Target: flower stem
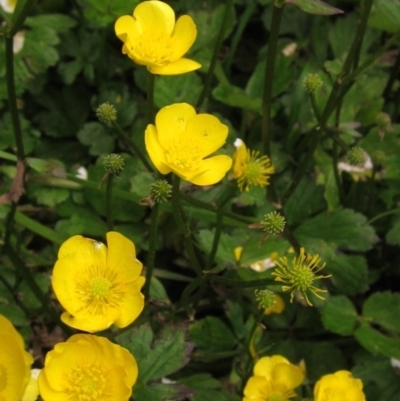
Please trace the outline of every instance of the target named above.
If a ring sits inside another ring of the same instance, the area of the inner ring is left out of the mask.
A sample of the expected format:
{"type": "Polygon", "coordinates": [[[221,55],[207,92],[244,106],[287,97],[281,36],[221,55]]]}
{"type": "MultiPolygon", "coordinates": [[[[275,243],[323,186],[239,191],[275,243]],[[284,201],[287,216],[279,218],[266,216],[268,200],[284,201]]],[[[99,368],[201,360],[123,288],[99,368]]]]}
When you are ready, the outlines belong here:
{"type": "Polygon", "coordinates": [[[209,255],[208,260],[206,267],[206,269],[212,268],[211,267],[213,263],[217,252],[220,239],[222,230],[223,215],[219,212],[217,215],[217,225],[216,225],[214,237],[211,251],[209,255]]]}
{"type": "Polygon", "coordinates": [[[126,145],[129,149],[131,153],[137,156],[141,161],[144,166],[147,170],[148,172],[152,173],[156,172],[154,168],[149,162],[136,144],[119,125],[115,122],[114,121],[113,125],[118,135],[121,139],[126,145]]]}
{"type": "Polygon", "coordinates": [[[158,216],[159,208],[159,203],[157,203],[153,206],[151,214],[150,233],[149,247],[147,259],[146,270],[146,279],[143,291],[146,300],[148,300],[150,291],[151,280],[152,278],[155,261],[156,248],[157,242],[158,216]]]}
{"type": "Polygon", "coordinates": [[[16,34],[23,24],[26,18],[33,6],[36,0],[26,0],[25,4],[24,4],[22,9],[16,14],[17,9],[14,11],[13,20],[15,16],[15,20],[13,22],[9,31],[8,36],[12,37],[16,34]]]}
{"type": "Polygon", "coordinates": [[[266,58],[266,63],[264,79],[263,105],[262,132],[262,144],[263,154],[270,157],[271,124],[272,91],[274,74],[274,70],[280,26],[284,7],[278,7],[274,5],[273,7],[272,20],[268,43],[266,58]]]}
{"type": "Polygon", "coordinates": [[[108,173],[106,188],[106,211],[107,225],[108,231],[113,231],[113,227],[112,208],[112,190],[113,186],[114,174],[112,173],[108,173]]]}
{"type": "Polygon", "coordinates": [[[150,73],[146,74],[148,75],[147,88],[147,107],[146,118],[147,124],[149,124],[153,122],[154,118],[154,91],[155,79],[155,75],[150,73]]]}
{"type": "Polygon", "coordinates": [[[225,10],[222,22],[220,27],[214,48],[214,50],[208,71],[205,80],[203,88],[201,93],[196,104],[196,108],[199,109],[202,105],[209,92],[215,68],[223,41],[225,32],[229,21],[229,13],[232,8],[233,0],[226,0],[225,10]]]}
{"type": "Polygon", "coordinates": [[[194,250],[191,234],[190,230],[185,221],[182,208],[180,204],[179,195],[180,178],[174,174],[173,177],[173,187],[171,201],[172,205],[172,209],[175,221],[184,238],[185,247],[188,253],[189,258],[192,266],[198,276],[202,276],[203,274],[202,270],[194,250]]]}
{"type": "Polygon", "coordinates": [[[15,88],[14,75],[14,64],[13,41],[13,36],[9,37],[5,37],[6,66],[7,89],[8,95],[8,100],[14,131],[15,141],[17,150],[17,154],[18,160],[23,161],[25,156],[21,129],[17,105],[15,88]]]}
{"type": "Polygon", "coordinates": [[[392,214],[399,213],[400,213],[400,208],[396,208],[388,211],[386,211],[375,216],[366,222],[366,225],[370,225],[374,222],[382,218],[392,214]]]}

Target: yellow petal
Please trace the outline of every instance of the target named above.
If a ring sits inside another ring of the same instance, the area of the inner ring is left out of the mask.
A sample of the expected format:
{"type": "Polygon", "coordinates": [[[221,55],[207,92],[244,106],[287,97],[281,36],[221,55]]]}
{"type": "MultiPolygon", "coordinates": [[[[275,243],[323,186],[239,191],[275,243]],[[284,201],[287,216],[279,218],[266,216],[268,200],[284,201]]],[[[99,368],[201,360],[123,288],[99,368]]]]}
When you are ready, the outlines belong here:
{"type": "Polygon", "coordinates": [[[162,108],[156,115],[156,123],[158,140],[162,147],[167,150],[170,149],[174,142],[181,134],[185,134],[189,121],[196,116],[196,111],[192,106],[186,103],[176,103],[162,108]]]}
{"type": "Polygon", "coordinates": [[[275,355],[271,357],[263,357],[258,360],[254,367],[253,371],[254,375],[259,376],[263,376],[269,378],[271,378],[272,372],[276,365],[281,364],[290,364],[290,363],[287,359],[282,356],[278,355],[275,355]]]}
{"type": "Polygon", "coordinates": [[[98,314],[94,315],[88,311],[83,310],[82,312],[78,312],[72,315],[68,312],[64,312],[61,316],[61,320],[67,325],[74,328],[90,333],[106,330],[108,328],[113,324],[119,313],[118,310],[109,308],[104,314],[98,314]]]}
{"type": "Polygon", "coordinates": [[[45,371],[42,369],[38,379],[39,392],[41,397],[44,401],[70,401],[70,397],[68,393],[55,391],[50,385],[49,381],[47,379],[45,371]]]}
{"type": "Polygon", "coordinates": [[[161,145],[158,139],[158,135],[155,125],[149,124],[145,132],[145,143],[146,149],[152,162],[161,174],[167,174],[171,172],[171,170],[166,164],[164,150],[161,145]]]}
{"type": "Polygon", "coordinates": [[[209,114],[198,114],[189,120],[188,123],[186,133],[194,142],[199,144],[199,148],[202,149],[202,157],[206,157],[220,148],[224,145],[229,131],[227,126],[219,121],[219,119],[209,114]]]}
{"type": "Polygon", "coordinates": [[[187,15],[183,15],[176,22],[174,30],[172,34],[172,43],[173,52],[171,56],[171,61],[174,61],[182,57],[190,48],[196,39],[197,33],[196,25],[191,17],[187,15]]]}
{"type": "Polygon", "coordinates": [[[131,323],[139,316],[142,311],[144,307],[144,296],[140,291],[145,281],[145,277],[139,277],[135,282],[127,286],[125,295],[119,306],[120,310],[120,314],[114,323],[117,327],[122,328],[126,327],[131,323]]]}
{"type": "Polygon", "coordinates": [[[73,236],[61,245],[58,255],[58,259],[53,269],[52,284],[55,293],[62,306],[73,315],[85,306],[83,302],[77,295],[80,291],[78,286],[88,280],[90,270],[94,267],[99,271],[104,271],[106,267],[106,263],[107,249],[104,244],[81,236],[73,236]]]}
{"type": "Polygon", "coordinates": [[[272,374],[272,382],[279,385],[288,390],[292,390],[300,385],[304,379],[304,375],[301,369],[297,366],[291,364],[281,363],[276,365],[273,369],[272,374]]]}
{"type": "Polygon", "coordinates": [[[244,391],[244,395],[250,400],[268,400],[272,393],[272,387],[270,381],[264,377],[258,376],[251,376],[247,382],[244,391]]]}
{"type": "Polygon", "coordinates": [[[171,35],[173,31],[175,23],[175,14],[172,8],[167,4],[161,1],[153,0],[148,1],[144,1],[137,6],[134,11],[134,16],[138,22],[143,33],[144,32],[165,32],[169,35],[171,35]]]}
{"type": "Polygon", "coordinates": [[[193,60],[185,58],[181,58],[164,66],[152,67],[147,67],[148,71],[153,74],[162,75],[177,75],[193,71],[201,68],[201,64],[193,60]]]}
{"type": "Polygon", "coordinates": [[[115,32],[118,38],[125,43],[127,41],[134,41],[140,34],[137,23],[132,16],[125,15],[117,19],[114,28],[115,28],[115,32]]]}
{"type": "Polygon", "coordinates": [[[133,242],[118,232],[109,232],[106,234],[108,250],[107,259],[107,269],[112,270],[114,275],[115,274],[126,276],[126,280],[134,281],[138,278],[142,270],[142,263],[136,259],[136,250],[133,242]]]}
{"type": "Polygon", "coordinates": [[[201,164],[201,168],[202,174],[198,175],[187,180],[194,184],[203,186],[208,185],[212,185],[222,180],[227,172],[231,167],[232,163],[232,159],[225,155],[219,155],[202,160],[201,164]]]}

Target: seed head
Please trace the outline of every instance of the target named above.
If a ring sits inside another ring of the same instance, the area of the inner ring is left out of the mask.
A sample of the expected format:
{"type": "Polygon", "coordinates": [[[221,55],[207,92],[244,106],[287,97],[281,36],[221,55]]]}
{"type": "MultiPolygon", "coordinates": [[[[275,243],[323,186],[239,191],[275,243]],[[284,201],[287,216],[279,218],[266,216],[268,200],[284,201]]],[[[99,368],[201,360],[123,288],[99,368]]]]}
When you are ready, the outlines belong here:
{"type": "Polygon", "coordinates": [[[158,203],[166,202],[171,195],[172,191],[172,186],[165,180],[158,180],[152,184],[150,188],[150,195],[153,200],[158,203]]]}
{"type": "Polygon", "coordinates": [[[366,153],[361,147],[356,146],[351,148],[347,154],[347,158],[350,164],[350,165],[357,166],[362,166],[365,164],[367,156],[366,153]]]}
{"type": "Polygon", "coordinates": [[[264,230],[265,231],[269,234],[273,235],[282,233],[284,229],[286,223],[285,222],[285,218],[279,213],[275,211],[265,215],[261,224],[264,230]]]}
{"type": "Polygon", "coordinates": [[[303,80],[303,84],[306,89],[308,93],[312,93],[314,94],[322,87],[323,83],[323,82],[319,74],[315,73],[317,74],[308,74],[303,80]]]}
{"type": "Polygon", "coordinates": [[[117,174],[119,173],[123,170],[124,166],[124,159],[118,154],[110,154],[105,157],[104,162],[104,167],[107,173],[117,174]]]}
{"type": "Polygon", "coordinates": [[[107,102],[102,104],[96,109],[96,115],[100,122],[101,122],[107,125],[107,126],[111,126],[114,121],[116,121],[117,116],[117,112],[114,106],[107,102]]]}

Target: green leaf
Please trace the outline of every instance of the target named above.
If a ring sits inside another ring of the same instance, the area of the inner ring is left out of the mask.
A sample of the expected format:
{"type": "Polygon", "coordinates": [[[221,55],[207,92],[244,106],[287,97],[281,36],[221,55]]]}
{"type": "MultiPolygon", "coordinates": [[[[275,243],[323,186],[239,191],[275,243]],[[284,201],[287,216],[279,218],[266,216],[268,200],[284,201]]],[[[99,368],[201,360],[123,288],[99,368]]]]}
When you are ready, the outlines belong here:
{"type": "Polygon", "coordinates": [[[229,320],[234,331],[237,337],[241,339],[245,337],[247,330],[244,321],[243,310],[239,303],[228,300],[226,304],[226,315],[229,320]]]}
{"type": "Polygon", "coordinates": [[[313,238],[317,240],[323,240],[330,244],[335,245],[339,248],[357,251],[365,251],[371,249],[373,244],[377,241],[377,237],[373,228],[366,224],[367,218],[363,215],[348,209],[334,211],[330,213],[324,212],[302,224],[294,233],[300,244],[305,241],[313,238]]]}
{"type": "Polygon", "coordinates": [[[199,77],[196,73],[191,73],[189,74],[183,74],[176,76],[160,76],[155,80],[154,97],[154,103],[159,108],[175,103],[181,103],[183,102],[195,105],[202,89],[202,83],[199,77]]]}
{"type": "Polygon", "coordinates": [[[390,20],[391,23],[395,25],[398,29],[400,18],[400,2],[391,0],[375,0],[374,3],[374,7],[386,17],[390,20]]]}
{"type": "MultiPolygon", "coordinates": [[[[234,250],[235,246],[233,240],[231,236],[222,232],[220,238],[216,255],[217,261],[234,262],[234,250]]],[[[208,253],[210,253],[212,247],[214,236],[214,230],[201,230],[198,235],[198,238],[200,242],[200,246],[208,253]]]]}
{"type": "Polygon", "coordinates": [[[238,87],[234,86],[230,84],[221,83],[216,86],[212,92],[213,97],[221,102],[230,106],[235,107],[241,108],[255,112],[260,115],[262,115],[262,101],[261,97],[253,97],[248,94],[242,89],[238,87]]]}
{"type": "Polygon", "coordinates": [[[135,357],[139,366],[139,372],[138,383],[143,385],[149,382],[157,380],[167,376],[179,370],[189,362],[189,356],[193,348],[193,344],[185,341],[187,329],[182,325],[175,325],[171,324],[167,327],[163,328],[154,341],[153,331],[148,323],[136,328],[122,334],[117,337],[119,343],[129,350],[135,357]]]}
{"type": "Polygon", "coordinates": [[[150,290],[150,298],[151,296],[153,302],[156,301],[160,301],[163,303],[171,304],[171,302],[163,285],[160,280],[153,276],[151,279],[150,290]]]}
{"type": "Polygon", "coordinates": [[[356,309],[350,300],[346,297],[342,295],[337,296],[332,296],[328,297],[324,305],[319,309],[324,327],[334,333],[345,336],[352,335],[353,331],[354,331],[358,316],[356,309]]]}
{"type": "Polygon", "coordinates": [[[72,28],[76,25],[76,21],[72,18],[66,15],[62,14],[47,14],[45,15],[35,15],[37,16],[27,18],[25,24],[31,27],[40,27],[45,26],[52,29],[57,32],[66,32],[72,28]]]}
{"type": "Polygon", "coordinates": [[[89,154],[96,156],[101,155],[105,155],[110,153],[114,150],[114,146],[115,141],[113,137],[109,134],[106,127],[100,123],[96,122],[89,122],[84,125],[77,135],[80,142],[84,145],[89,146],[89,154]]]}
{"type": "Polygon", "coordinates": [[[391,245],[400,245],[400,219],[397,219],[392,227],[386,234],[386,242],[391,245]]]}
{"type": "Polygon", "coordinates": [[[132,15],[134,9],[138,4],[140,0],[78,0],[79,5],[80,5],[86,19],[94,27],[104,27],[116,21],[118,17],[125,15],[132,15]]]}
{"type": "Polygon", "coordinates": [[[349,295],[353,295],[363,293],[368,290],[368,270],[366,260],[364,257],[356,255],[347,255],[339,254],[324,259],[327,263],[327,268],[332,275],[331,280],[336,287],[344,294],[349,295]]]}
{"type": "Polygon", "coordinates": [[[354,335],[357,341],[366,349],[375,355],[378,354],[397,359],[400,359],[400,339],[391,338],[385,335],[374,329],[367,323],[363,323],[360,328],[355,331],[354,335]]]}
{"type": "Polygon", "coordinates": [[[133,401],[170,401],[181,400],[186,399],[194,393],[190,389],[183,385],[179,383],[161,384],[143,385],[142,383],[139,383],[134,386],[133,393],[133,401]]]}
{"type": "Polygon", "coordinates": [[[392,330],[400,333],[400,293],[393,293],[389,291],[383,292],[376,292],[368,298],[363,307],[363,317],[372,324],[377,324],[388,330],[392,330]]]}
{"type": "Polygon", "coordinates": [[[194,342],[197,349],[211,353],[215,352],[216,353],[230,350],[235,346],[237,342],[235,337],[229,328],[219,319],[215,317],[209,316],[196,322],[190,326],[189,333],[190,340],[194,342]]]}
{"type": "Polygon", "coordinates": [[[331,6],[325,3],[320,0],[286,0],[286,3],[290,3],[296,6],[302,10],[307,13],[319,15],[332,15],[344,13],[345,12],[337,8],[331,6]]]}
{"type": "Polygon", "coordinates": [[[29,195],[37,199],[38,204],[53,207],[58,204],[68,199],[70,193],[68,189],[52,188],[36,185],[29,186],[27,191],[29,195]]]}

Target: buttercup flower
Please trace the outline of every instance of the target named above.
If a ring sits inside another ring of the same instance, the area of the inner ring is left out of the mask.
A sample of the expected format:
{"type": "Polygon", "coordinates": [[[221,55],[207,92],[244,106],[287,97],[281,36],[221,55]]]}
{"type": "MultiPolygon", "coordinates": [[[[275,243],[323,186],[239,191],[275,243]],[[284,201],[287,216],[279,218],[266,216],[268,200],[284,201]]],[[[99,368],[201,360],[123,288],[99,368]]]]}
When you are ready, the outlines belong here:
{"type": "Polygon", "coordinates": [[[35,401],[38,397],[39,393],[38,384],[38,377],[40,373],[41,369],[32,369],[30,373],[30,378],[28,383],[26,387],[21,401],[35,401]]]}
{"type": "Polygon", "coordinates": [[[201,186],[214,184],[222,180],[226,173],[231,168],[232,159],[226,155],[208,156],[217,150],[224,144],[228,134],[228,127],[220,122],[216,117],[208,114],[197,114],[193,107],[185,103],[181,103],[164,107],[156,115],[155,125],[148,124],[145,134],[146,149],[153,163],[161,174],[167,174],[172,171],[184,180],[201,186]]]}
{"type": "Polygon", "coordinates": [[[250,377],[245,387],[243,401],[282,401],[287,400],[296,396],[296,394],[293,390],[301,384],[304,378],[304,373],[299,367],[292,364],[285,358],[279,355],[275,355],[271,357],[263,357],[255,364],[253,372],[254,376],[250,377]]]}
{"type": "Polygon", "coordinates": [[[276,294],[275,295],[275,301],[273,305],[265,309],[264,314],[264,315],[277,314],[281,314],[284,310],[285,308],[285,304],[283,299],[280,295],[276,294]]]}
{"type": "Polygon", "coordinates": [[[282,286],[282,291],[292,290],[291,295],[291,303],[297,291],[302,299],[304,297],[308,305],[312,306],[307,294],[308,290],[320,299],[325,299],[319,293],[328,292],[312,285],[315,280],[332,277],[330,276],[315,275],[325,267],[325,263],[321,264],[321,258],[317,255],[313,256],[306,254],[304,248],[300,248],[300,256],[293,258],[291,262],[289,263],[286,257],[281,258],[275,262],[278,267],[273,271],[272,275],[276,276],[275,281],[280,281],[287,285],[282,286]]]}
{"type": "Polygon", "coordinates": [[[5,12],[9,13],[13,13],[16,5],[17,4],[17,0],[0,0],[0,5],[3,9],[5,12]]]}
{"type": "Polygon", "coordinates": [[[24,348],[24,342],[22,337],[15,329],[11,322],[1,314],[0,316],[0,401],[20,401],[23,395],[30,378],[30,367],[33,361],[32,357],[24,348]]]}
{"type": "Polygon", "coordinates": [[[266,156],[259,156],[259,151],[249,150],[241,139],[236,139],[235,144],[236,150],[233,156],[233,163],[231,177],[237,180],[238,186],[241,191],[249,191],[251,186],[257,186],[266,187],[268,184],[269,175],[273,174],[275,170],[273,166],[271,166],[270,159],[266,156]]]}
{"type": "Polygon", "coordinates": [[[132,16],[122,16],[116,21],[115,28],[116,35],[124,44],[122,50],[123,53],[128,55],[135,63],[146,66],[150,73],[162,75],[176,75],[192,71],[201,67],[200,64],[192,60],[182,57],[189,49],[195,41],[197,34],[196,26],[190,16],[186,15],[181,16],[175,23],[175,15],[173,9],[167,4],[161,1],[153,0],[141,2],[135,9],[132,16]]]}
{"type": "Polygon", "coordinates": [[[365,395],[362,390],[363,384],[361,380],[353,377],[350,371],[341,370],[334,373],[323,376],[317,382],[314,389],[314,401],[365,401],[365,395]]]}
{"type": "Polygon", "coordinates": [[[140,291],[145,281],[144,277],[140,276],[142,265],[136,258],[135,246],[129,239],[116,232],[107,232],[107,239],[108,248],[103,244],[94,240],[77,235],[70,238],[62,244],[58,254],[58,259],[54,267],[52,281],[54,291],[61,304],[66,310],[61,316],[61,320],[69,326],[88,332],[94,332],[106,329],[114,323],[118,327],[122,328],[127,326],[138,317],[144,306],[144,298],[140,291]]]}
{"type": "Polygon", "coordinates": [[[45,365],[39,376],[39,392],[44,401],[65,401],[69,400],[96,401],[127,401],[131,395],[133,386],[138,376],[138,368],[135,358],[125,349],[118,345],[114,344],[105,338],[87,334],[79,334],[71,336],[66,342],[57,344],[46,356],[45,365]]]}

